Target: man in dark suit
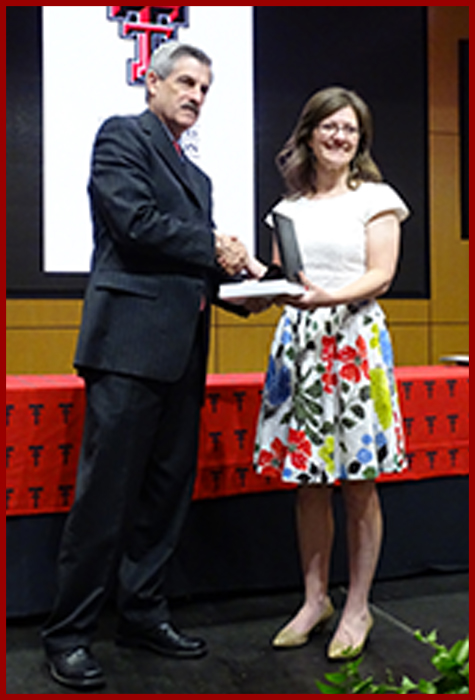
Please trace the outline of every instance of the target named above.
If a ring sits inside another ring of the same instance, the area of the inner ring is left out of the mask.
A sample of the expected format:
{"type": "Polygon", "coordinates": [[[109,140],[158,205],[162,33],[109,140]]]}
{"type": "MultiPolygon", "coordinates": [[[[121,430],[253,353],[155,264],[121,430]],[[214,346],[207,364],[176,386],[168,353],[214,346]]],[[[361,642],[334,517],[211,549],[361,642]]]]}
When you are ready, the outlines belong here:
{"type": "Polygon", "coordinates": [[[59,556],[58,591],[54,607],[41,632],[50,673],[56,681],[78,690],[100,688],[106,680],[90,646],[101,608],[112,586],[116,588],[119,617],[118,644],[152,649],[158,653],[187,658],[206,654],[205,641],[181,633],[172,623],[163,590],[166,566],[175,548],[192,495],[196,467],[200,408],[204,392],[209,326],[209,305],[215,298],[222,273],[235,274],[245,266],[247,253],[237,239],[215,233],[212,221],[210,179],[178,151],[174,141],[197,120],[212,78],[210,59],[197,48],[169,41],[154,52],[146,78],[148,109],[140,116],[110,118],[98,131],[93,152],[89,190],[94,232],[94,253],[74,365],[85,379],[87,401],[83,441],[78,469],[75,502],[66,523],[59,556]]]}

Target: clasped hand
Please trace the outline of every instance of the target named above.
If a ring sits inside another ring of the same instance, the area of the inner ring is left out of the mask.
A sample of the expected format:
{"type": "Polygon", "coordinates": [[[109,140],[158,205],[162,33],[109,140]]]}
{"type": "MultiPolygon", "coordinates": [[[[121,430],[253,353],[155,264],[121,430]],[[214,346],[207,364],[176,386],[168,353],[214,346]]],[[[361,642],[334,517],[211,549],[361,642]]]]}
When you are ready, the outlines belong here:
{"type": "Polygon", "coordinates": [[[218,263],[226,273],[232,276],[237,274],[248,267],[249,254],[245,246],[237,237],[215,233],[216,253],[216,258],[218,263]]]}
{"type": "MultiPolygon", "coordinates": [[[[279,305],[290,305],[303,310],[312,310],[318,307],[332,305],[334,301],[331,295],[322,288],[311,282],[302,271],[299,275],[301,283],[304,287],[302,294],[298,296],[281,295],[277,297],[264,297],[256,299],[242,300],[235,300],[246,307],[252,313],[259,313],[274,304],[279,305]]],[[[244,244],[236,237],[215,232],[216,260],[226,273],[232,276],[237,274],[244,270],[251,274],[251,277],[260,277],[266,267],[250,254],[244,244]]]]}

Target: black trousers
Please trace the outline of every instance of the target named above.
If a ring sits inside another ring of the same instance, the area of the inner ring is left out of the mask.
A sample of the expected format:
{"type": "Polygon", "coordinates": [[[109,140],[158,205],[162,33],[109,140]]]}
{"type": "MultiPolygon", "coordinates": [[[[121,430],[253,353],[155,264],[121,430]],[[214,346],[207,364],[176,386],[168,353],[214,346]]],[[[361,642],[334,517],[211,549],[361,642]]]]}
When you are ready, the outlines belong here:
{"type": "Polygon", "coordinates": [[[200,411],[204,385],[205,357],[199,331],[186,373],[177,383],[169,384],[95,371],[85,373],[86,391],[86,409],[83,439],[79,461],[75,501],[66,522],[58,560],[58,591],[52,612],[41,632],[46,650],[51,653],[91,642],[101,609],[113,585],[117,593],[117,605],[121,618],[147,628],[168,619],[169,613],[163,589],[167,565],[174,551],[191,499],[196,472],[200,411]]]}

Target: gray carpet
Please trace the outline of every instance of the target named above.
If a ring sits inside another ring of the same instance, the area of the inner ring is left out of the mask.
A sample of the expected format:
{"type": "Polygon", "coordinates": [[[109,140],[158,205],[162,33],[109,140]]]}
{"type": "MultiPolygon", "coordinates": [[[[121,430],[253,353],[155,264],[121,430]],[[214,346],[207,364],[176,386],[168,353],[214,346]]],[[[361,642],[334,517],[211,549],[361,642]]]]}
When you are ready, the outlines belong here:
{"type": "MultiPolygon", "coordinates": [[[[339,663],[326,660],[325,650],[338,618],[334,618],[322,634],[313,636],[308,645],[299,649],[275,651],[268,640],[299,606],[300,594],[296,591],[274,593],[173,601],[175,623],[184,631],[204,637],[209,645],[209,654],[200,660],[173,660],[157,656],[151,652],[117,648],[113,642],[116,620],[113,609],[104,611],[93,649],[105,670],[107,685],[100,694],[144,693],[163,694],[225,693],[236,694],[307,694],[318,693],[315,680],[324,680],[324,674],[339,669],[339,663]]],[[[469,572],[436,573],[398,580],[375,582],[372,594],[372,607],[375,623],[361,666],[362,675],[373,675],[377,682],[384,682],[388,667],[398,680],[404,673],[414,680],[434,678],[436,672],[431,663],[432,650],[413,637],[415,628],[427,633],[436,628],[439,641],[448,646],[469,633],[469,572]]],[[[6,694],[65,694],[74,692],[53,683],[46,671],[38,634],[41,618],[22,620],[9,620],[7,626],[6,669],[6,694]]],[[[346,592],[339,586],[331,591],[333,602],[340,610],[346,592]]]]}

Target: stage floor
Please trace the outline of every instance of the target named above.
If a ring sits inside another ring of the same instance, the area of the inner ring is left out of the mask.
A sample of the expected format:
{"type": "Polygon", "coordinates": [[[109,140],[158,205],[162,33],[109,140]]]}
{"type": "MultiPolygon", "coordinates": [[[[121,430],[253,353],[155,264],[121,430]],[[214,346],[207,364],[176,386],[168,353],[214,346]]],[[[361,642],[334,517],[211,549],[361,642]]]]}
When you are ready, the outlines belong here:
{"type": "MultiPolygon", "coordinates": [[[[148,693],[175,694],[214,693],[251,694],[271,693],[308,694],[317,693],[315,679],[324,680],[324,674],[339,669],[339,664],[326,661],[325,649],[338,618],[334,617],[324,634],[314,636],[308,645],[298,650],[274,651],[268,641],[299,605],[300,594],[294,590],[286,592],[228,597],[200,598],[174,601],[175,620],[182,630],[205,637],[211,651],[201,660],[178,661],[159,657],[150,652],[118,649],[113,642],[116,618],[111,608],[104,611],[94,648],[109,680],[103,694],[148,693]]],[[[432,573],[414,577],[377,582],[373,588],[372,609],[376,622],[361,667],[362,676],[373,675],[376,682],[383,682],[388,667],[398,680],[404,673],[416,681],[422,678],[433,679],[437,674],[430,661],[433,651],[413,638],[413,630],[419,629],[425,634],[437,628],[439,642],[448,646],[468,634],[469,610],[469,573],[432,573]]],[[[54,684],[45,670],[38,635],[40,617],[19,622],[11,621],[7,624],[6,694],[56,694],[73,692],[54,684]]],[[[344,597],[344,589],[336,586],[331,592],[336,607],[340,610],[344,597]]]]}

